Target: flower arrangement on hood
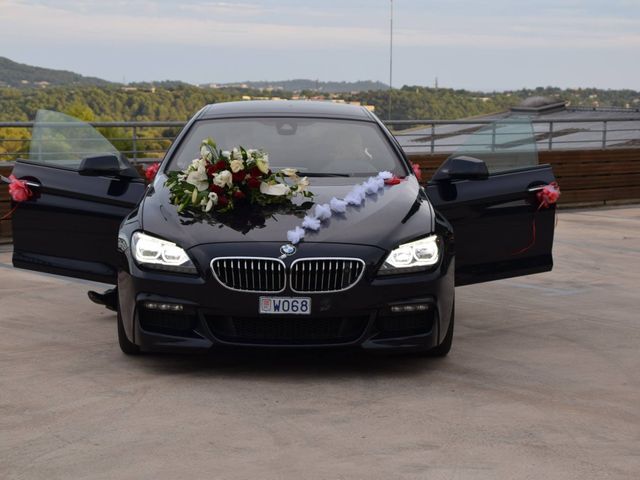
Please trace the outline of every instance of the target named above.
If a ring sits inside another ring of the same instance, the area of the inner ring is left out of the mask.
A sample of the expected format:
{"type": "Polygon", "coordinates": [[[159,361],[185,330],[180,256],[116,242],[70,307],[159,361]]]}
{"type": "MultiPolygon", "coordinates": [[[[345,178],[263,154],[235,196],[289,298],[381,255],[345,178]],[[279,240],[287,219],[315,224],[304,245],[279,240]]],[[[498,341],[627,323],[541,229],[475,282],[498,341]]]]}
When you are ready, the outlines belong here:
{"type": "Polygon", "coordinates": [[[307,177],[299,177],[295,169],[287,168],[274,173],[270,170],[268,154],[262,150],[245,148],[241,146],[225,151],[219,150],[213,139],[207,137],[201,145],[199,158],[194,159],[185,170],[178,172],[170,172],[165,184],[170,191],[170,200],[181,212],[187,209],[205,212],[216,211],[222,213],[233,210],[236,204],[243,202],[263,206],[290,203],[292,197],[299,195],[309,198],[313,197],[313,193],[308,190],[309,182],[307,177]]]}

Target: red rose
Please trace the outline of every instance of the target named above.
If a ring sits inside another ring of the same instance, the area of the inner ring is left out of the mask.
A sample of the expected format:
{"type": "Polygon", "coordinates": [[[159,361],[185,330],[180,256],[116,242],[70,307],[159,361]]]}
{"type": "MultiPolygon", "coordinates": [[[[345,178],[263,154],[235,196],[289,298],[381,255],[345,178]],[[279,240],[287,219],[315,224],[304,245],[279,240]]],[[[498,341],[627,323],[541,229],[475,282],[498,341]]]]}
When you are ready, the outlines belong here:
{"type": "Polygon", "coordinates": [[[228,205],[229,201],[227,197],[223,195],[219,195],[218,198],[217,206],[222,207],[224,207],[228,205]]]}
{"type": "Polygon", "coordinates": [[[146,167],[144,171],[145,177],[147,181],[147,182],[151,183],[154,179],[160,167],[160,163],[156,162],[146,167]]]}
{"type": "Polygon", "coordinates": [[[264,175],[256,165],[249,170],[249,175],[254,178],[261,177],[264,175]]]}
{"type": "Polygon", "coordinates": [[[239,200],[246,198],[246,197],[245,193],[239,190],[238,190],[233,193],[233,197],[239,200]]]}
{"type": "Polygon", "coordinates": [[[23,202],[27,200],[32,197],[33,193],[29,188],[26,181],[18,179],[14,175],[10,175],[9,178],[11,181],[8,188],[12,199],[15,202],[23,202]]]}
{"type": "Polygon", "coordinates": [[[212,165],[209,165],[206,167],[207,173],[210,177],[211,176],[219,171],[226,169],[227,165],[225,161],[221,160],[212,165]]]}
{"type": "Polygon", "coordinates": [[[223,189],[223,188],[218,186],[214,184],[212,184],[209,186],[209,190],[217,194],[218,195],[222,194],[224,190],[223,189]]]}
{"type": "Polygon", "coordinates": [[[261,182],[258,178],[252,177],[250,177],[247,181],[247,185],[252,189],[256,189],[260,187],[261,182]]]}
{"type": "Polygon", "coordinates": [[[232,173],[232,179],[234,183],[239,183],[243,181],[245,179],[246,173],[244,170],[242,170],[235,173],[232,173]]]}

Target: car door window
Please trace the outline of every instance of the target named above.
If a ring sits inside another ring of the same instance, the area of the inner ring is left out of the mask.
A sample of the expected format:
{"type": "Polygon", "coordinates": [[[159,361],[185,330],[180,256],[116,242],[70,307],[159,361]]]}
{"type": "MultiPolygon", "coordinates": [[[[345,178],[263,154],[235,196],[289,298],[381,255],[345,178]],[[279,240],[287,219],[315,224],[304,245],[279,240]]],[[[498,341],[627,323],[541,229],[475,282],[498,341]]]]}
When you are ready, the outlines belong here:
{"type": "Polygon", "coordinates": [[[59,112],[44,110],[38,110],[33,129],[28,161],[69,169],[78,169],[83,159],[88,157],[112,154],[118,156],[123,167],[127,167],[126,161],[121,156],[117,149],[92,126],[71,116],[59,112]]]}
{"type": "Polygon", "coordinates": [[[538,165],[538,158],[534,131],[529,117],[509,117],[492,123],[478,130],[469,136],[464,143],[452,156],[470,156],[484,161],[490,174],[505,172],[531,167],[538,165]]]}

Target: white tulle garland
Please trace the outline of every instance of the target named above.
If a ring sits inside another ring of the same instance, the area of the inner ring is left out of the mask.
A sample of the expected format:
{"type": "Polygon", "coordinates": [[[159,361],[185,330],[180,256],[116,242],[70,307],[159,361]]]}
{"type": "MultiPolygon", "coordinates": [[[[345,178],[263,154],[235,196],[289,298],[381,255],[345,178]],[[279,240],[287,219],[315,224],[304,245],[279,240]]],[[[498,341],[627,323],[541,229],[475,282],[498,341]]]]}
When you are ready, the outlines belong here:
{"type": "Polygon", "coordinates": [[[384,188],[386,180],[393,178],[392,172],[384,171],[379,173],[374,177],[370,177],[362,183],[354,186],[342,199],[334,197],[328,203],[316,205],[313,213],[305,216],[301,225],[287,232],[287,239],[292,244],[297,244],[304,238],[306,231],[317,231],[321,228],[323,223],[331,217],[333,213],[345,213],[347,210],[347,206],[361,206],[367,195],[374,195],[384,188]]]}

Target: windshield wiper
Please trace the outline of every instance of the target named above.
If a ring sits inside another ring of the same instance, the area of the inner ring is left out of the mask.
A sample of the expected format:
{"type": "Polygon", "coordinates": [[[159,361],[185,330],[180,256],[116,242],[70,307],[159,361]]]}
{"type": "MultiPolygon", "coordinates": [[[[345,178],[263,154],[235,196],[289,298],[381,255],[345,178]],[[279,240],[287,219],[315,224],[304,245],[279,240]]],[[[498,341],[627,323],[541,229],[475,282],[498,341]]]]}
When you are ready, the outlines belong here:
{"type": "Polygon", "coordinates": [[[301,176],[314,177],[351,177],[351,174],[341,173],[335,173],[313,172],[299,172],[300,177],[301,176]]]}

